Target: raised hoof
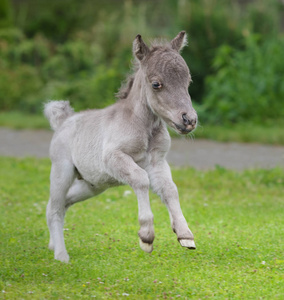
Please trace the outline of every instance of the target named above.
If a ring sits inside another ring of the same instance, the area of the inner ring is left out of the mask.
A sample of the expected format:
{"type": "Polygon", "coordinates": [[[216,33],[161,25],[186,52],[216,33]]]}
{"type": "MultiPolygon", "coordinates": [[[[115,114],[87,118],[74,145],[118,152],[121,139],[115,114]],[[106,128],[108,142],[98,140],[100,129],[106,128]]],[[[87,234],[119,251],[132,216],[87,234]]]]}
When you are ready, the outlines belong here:
{"type": "Polygon", "coordinates": [[[194,241],[195,240],[187,239],[180,239],[179,241],[182,247],[185,247],[189,249],[194,249],[192,250],[196,249],[196,247],[194,241]]]}
{"type": "Polygon", "coordinates": [[[62,252],[60,253],[56,255],[55,254],[55,259],[65,263],[68,263],[69,261],[69,254],[68,256],[67,252],[62,252]]]}
{"type": "Polygon", "coordinates": [[[141,249],[146,252],[149,253],[151,253],[153,250],[153,244],[144,243],[140,238],[139,240],[139,244],[141,249]]]}

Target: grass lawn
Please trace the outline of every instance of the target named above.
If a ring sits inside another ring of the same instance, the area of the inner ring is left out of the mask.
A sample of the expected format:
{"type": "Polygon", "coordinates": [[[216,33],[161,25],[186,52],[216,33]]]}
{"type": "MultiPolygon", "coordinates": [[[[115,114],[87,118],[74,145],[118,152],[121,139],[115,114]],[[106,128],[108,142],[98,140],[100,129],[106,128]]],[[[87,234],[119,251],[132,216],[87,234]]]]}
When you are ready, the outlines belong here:
{"type": "Polygon", "coordinates": [[[284,225],[284,171],[280,169],[268,170],[254,170],[242,172],[227,171],[221,168],[206,172],[192,169],[173,169],[173,176],[179,190],[183,211],[193,233],[197,247],[195,251],[185,249],[180,246],[171,230],[167,210],[156,195],[151,194],[152,209],[155,217],[155,229],[156,237],[152,254],[145,253],[139,248],[138,239],[137,201],[133,192],[129,195],[123,194],[129,187],[114,188],[97,197],[71,207],[67,214],[65,226],[66,245],[70,256],[70,264],[65,264],[54,260],[52,252],[47,249],[49,235],[45,220],[45,212],[49,191],[49,176],[50,164],[48,160],[31,159],[0,158],[0,220],[1,224],[0,255],[0,299],[78,299],[83,298],[110,299],[201,299],[209,298],[218,299],[284,299],[284,251],[283,247],[284,225]]]}
{"type": "MultiPolygon", "coordinates": [[[[248,123],[223,126],[219,125],[207,125],[204,121],[202,126],[201,124],[194,133],[195,138],[202,138],[225,142],[253,142],[267,144],[284,145],[284,124],[283,120],[278,120],[274,123],[270,122],[269,124],[259,125],[248,123]]],[[[0,112],[0,127],[7,127],[15,129],[49,129],[50,125],[43,115],[37,115],[33,114],[29,115],[19,112],[0,112]]],[[[180,136],[171,130],[170,131],[172,136],[178,137],[180,136]]]]}

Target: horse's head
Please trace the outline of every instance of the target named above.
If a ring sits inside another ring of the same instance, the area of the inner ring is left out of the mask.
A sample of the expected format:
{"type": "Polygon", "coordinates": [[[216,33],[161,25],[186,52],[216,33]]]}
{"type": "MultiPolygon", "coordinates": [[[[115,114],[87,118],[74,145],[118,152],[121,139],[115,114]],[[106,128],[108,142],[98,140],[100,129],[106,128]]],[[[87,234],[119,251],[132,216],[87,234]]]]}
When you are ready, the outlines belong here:
{"type": "Polygon", "coordinates": [[[190,73],[186,63],[179,53],[186,43],[186,33],[182,31],[169,43],[165,45],[157,45],[150,48],[144,43],[140,35],[137,36],[133,44],[133,52],[140,64],[144,78],[144,88],[146,91],[147,102],[152,111],[166,122],[169,126],[173,128],[179,133],[186,134],[194,130],[197,125],[197,116],[196,112],[192,106],[191,98],[188,92],[188,87],[191,81],[190,73]]]}

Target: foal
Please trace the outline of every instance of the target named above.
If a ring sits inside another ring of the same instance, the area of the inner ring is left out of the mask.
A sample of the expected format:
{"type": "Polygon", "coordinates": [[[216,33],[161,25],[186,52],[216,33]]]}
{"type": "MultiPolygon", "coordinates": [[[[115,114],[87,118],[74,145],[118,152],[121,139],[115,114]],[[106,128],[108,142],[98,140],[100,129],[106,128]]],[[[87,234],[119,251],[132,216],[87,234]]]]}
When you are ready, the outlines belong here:
{"type": "Polygon", "coordinates": [[[191,79],[188,67],[179,53],[186,43],[186,35],[183,30],[170,42],[166,44],[156,44],[149,48],[143,41],[140,35],[137,35],[133,43],[133,53],[136,60],[134,74],[128,78],[127,84],[121,88],[118,102],[104,109],[83,111],[75,114],[68,101],[52,101],[46,104],[44,112],[55,132],[50,145],[50,156],[52,163],[50,178],[50,197],[47,207],[47,221],[50,233],[49,248],[55,251],[55,259],[65,262],[70,261],[65,246],[63,232],[64,216],[69,206],[99,194],[110,187],[127,184],[132,187],[137,197],[138,203],[140,229],[138,233],[140,246],[146,252],[152,252],[154,238],[153,217],[149,200],[149,188],[159,195],[168,208],[172,228],[182,246],[191,249],[195,249],[193,235],[189,228],[181,210],[177,188],[172,179],[170,168],[165,158],[170,146],[170,139],[166,126],[174,128],[179,134],[186,134],[194,130],[197,124],[197,115],[192,105],[188,90],[191,79]]]}

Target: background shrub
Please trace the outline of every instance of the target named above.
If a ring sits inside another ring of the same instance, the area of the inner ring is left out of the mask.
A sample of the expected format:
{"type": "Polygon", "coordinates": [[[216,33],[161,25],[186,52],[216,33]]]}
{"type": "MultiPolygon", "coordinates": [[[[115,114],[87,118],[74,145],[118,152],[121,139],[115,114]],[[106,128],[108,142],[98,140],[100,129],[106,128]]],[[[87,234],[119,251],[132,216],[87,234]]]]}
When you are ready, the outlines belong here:
{"type": "Polygon", "coordinates": [[[37,95],[41,94],[41,89],[43,89],[43,85],[41,80],[39,79],[35,69],[30,66],[26,65],[22,65],[14,69],[0,67],[0,80],[1,102],[0,106],[1,110],[17,110],[35,113],[41,111],[41,105],[38,100],[37,95]]]}
{"type": "Polygon", "coordinates": [[[239,51],[227,45],[224,45],[220,47],[214,60],[214,66],[216,70],[216,74],[207,77],[206,96],[204,100],[204,109],[203,113],[207,121],[212,123],[243,122],[249,120],[260,124],[272,120],[284,118],[284,86],[283,82],[284,62],[283,56],[284,42],[284,38],[263,40],[257,35],[248,35],[245,40],[245,50],[239,51]]]}

